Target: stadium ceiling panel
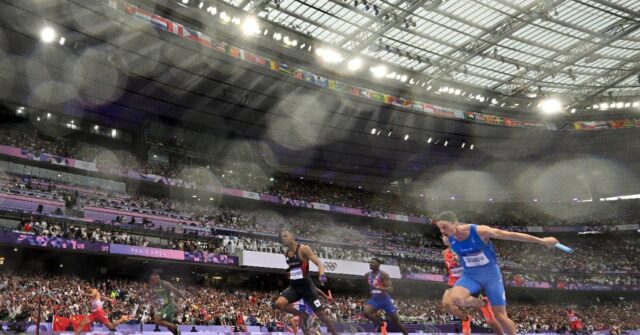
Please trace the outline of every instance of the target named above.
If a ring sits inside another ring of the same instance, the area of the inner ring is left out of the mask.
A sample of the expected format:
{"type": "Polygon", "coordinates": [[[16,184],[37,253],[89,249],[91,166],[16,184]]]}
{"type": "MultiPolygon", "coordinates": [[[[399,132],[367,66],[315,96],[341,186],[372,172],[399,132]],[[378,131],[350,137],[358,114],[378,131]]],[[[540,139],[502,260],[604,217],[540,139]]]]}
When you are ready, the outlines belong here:
{"type": "Polygon", "coordinates": [[[632,0],[312,0],[222,0],[229,4],[273,22],[309,35],[319,41],[340,50],[348,59],[361,55],[405,70],[410,74],[423,74],[434,80],[445,79],[510,95],[538,92],[560,92],[578,97],[586,97],[602,93],[602,87],[616,95],[638,95],[638,67],[640,56],[640,1],[632,0]]]}

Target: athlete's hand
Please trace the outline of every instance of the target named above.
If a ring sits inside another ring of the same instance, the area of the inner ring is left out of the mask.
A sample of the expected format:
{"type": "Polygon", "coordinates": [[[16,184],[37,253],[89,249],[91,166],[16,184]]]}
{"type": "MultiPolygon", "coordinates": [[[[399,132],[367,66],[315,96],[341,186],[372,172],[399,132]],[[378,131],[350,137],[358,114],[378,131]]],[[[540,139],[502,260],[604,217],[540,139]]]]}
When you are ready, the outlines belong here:
{"type": "Polygon", "coordinates": [[[324,286],[326,284],[327,280],[326,273],[325,275],[324,273],[320,275],[319,279],[322,286],[324,286]]]}
{"type": "Polygon", "coordinates": [[[557,238],[551,237],[541,238],[540,244],[541,244],[548,248],[553,248],[555,245],[556,244],[560,242],[556,239],[557,238]]]}

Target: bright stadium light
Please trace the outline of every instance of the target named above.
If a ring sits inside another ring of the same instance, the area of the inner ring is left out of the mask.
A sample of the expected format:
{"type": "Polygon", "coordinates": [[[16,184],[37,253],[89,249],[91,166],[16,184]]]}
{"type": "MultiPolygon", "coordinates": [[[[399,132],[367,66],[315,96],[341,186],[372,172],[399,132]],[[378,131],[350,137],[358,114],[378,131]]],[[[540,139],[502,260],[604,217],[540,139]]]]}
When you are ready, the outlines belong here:
{"type": "Polygon", "coordinates": [[[371,73],[377,78],[381,78],[384,77],[387,71],[387,68],[383,65],[377,65],[379,66],[371,67],[370,69],[371,73]]]}
{"type": "Polygon", "coordinates": [[[377,131],[377,129],[376,128],[372,128],[371,133],[373,135],[375,135],[377,131]]]}
{"type": "Polygon", "coordinates": [[[404,140],[407,141],[409,138],[409,134],[407,134],[404,136],[404,140]]]}
{"type": "Polygon", "coordinates": [[[40,36],[41,40],[45,43],[49,43],[53,42],[56,38],[56,33],[54,29],[50,27],[46,27],[41,30],[40,36]]]}
{"type": "Polygon", "coordinates": [[[327,48],[319,48],[315,51],[321,58],[324,61],[331,64],[335,64],[340,63],[343,59],[342,55],[334,50],[327,48]]]}
{"type": "Polygon", "coordinates": [[[538,106],[543,114],[551,115],[552,114],[556,114],[562,111],[562,104],[559,100],[551,98],[547,99],[545,99],[541,101],[538,105],[538,106]]]}
{"type": "Polygon", "coordinates": [[[226,12],[225,13],[224,11],[220,13],[220,18],[224,23],[228,23],[231,19],[226,12]]]}
{"type": "Polygon", "coordinates": [[[255,18],[251,17],[247,17],[244,21],[242,25],[242,32],[246,35],[254,35],[260,33],[260,28],[255,18]]]}
{"type": "Polygon", "coordinates": [[[349,71],[355,71],[359,70],[362,66],[362,60],[358,58],[353,58],[355,59],[352,59],[348,62],[347,67],[349,71]]]}
{"type": "Polygon", "coordinates": [[[427,143],[431,144],[430,143],[432,142],[433,138],[431,137],[429,137],[427,141],[427,143]]]}
{"type": "Polygon", "coordinates": [[[65,37],[61,37],[59,40],[59,44],[62,46],[64,45],[66,41],[65,37]]]}

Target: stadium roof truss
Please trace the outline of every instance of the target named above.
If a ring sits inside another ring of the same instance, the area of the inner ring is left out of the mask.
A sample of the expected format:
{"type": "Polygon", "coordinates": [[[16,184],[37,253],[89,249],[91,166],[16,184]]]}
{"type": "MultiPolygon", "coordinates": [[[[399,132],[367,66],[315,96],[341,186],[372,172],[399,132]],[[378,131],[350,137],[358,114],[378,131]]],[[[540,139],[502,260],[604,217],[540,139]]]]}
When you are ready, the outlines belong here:
{"type": "Polygon", "coordinates": [[[349,59],[359,56],[386,63],[405,70],[410,74],[421,74],[434,80],[452,81],[508,95],[531,93],[559,94],[584,98],[611,91],[616,95],[639,95],[640,82],[640,1],[635,0],[340,0],[222,0],[244,11],[305,34],[342,52],[349,59]]]}

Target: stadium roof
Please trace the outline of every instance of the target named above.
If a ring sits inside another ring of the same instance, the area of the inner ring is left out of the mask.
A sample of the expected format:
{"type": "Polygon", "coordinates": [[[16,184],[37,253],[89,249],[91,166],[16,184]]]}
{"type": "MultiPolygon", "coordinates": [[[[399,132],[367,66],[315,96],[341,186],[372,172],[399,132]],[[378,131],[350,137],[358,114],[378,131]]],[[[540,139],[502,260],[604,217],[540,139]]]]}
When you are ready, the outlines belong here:
{"type": "Polygon", "coordinates": [[[297,30],[334,47],[348,59],[358,56],[380,61],[403,68],[415,75],[423,75],[434,80],[445,79],[511,95],[553,93],[585,98],[612,91],[613,95],[637,95],[640,81],[640,1],[634,0],[449,0],[236,0],[224,0],[229,4],[267,20],[297,30]]]}

